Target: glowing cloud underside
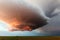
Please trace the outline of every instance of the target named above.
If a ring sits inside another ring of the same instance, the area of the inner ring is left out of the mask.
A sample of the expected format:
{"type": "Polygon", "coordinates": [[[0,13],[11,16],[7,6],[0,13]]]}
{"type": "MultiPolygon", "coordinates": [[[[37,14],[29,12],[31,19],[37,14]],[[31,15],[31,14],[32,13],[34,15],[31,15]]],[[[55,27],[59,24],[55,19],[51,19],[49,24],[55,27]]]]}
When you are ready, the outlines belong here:
{"type": "Polygon", "coordinates": [[[1,20],[0,21],[0,31],[8,31],[8,27],[11,25],[9,25],[5,22],[1,20]]]}

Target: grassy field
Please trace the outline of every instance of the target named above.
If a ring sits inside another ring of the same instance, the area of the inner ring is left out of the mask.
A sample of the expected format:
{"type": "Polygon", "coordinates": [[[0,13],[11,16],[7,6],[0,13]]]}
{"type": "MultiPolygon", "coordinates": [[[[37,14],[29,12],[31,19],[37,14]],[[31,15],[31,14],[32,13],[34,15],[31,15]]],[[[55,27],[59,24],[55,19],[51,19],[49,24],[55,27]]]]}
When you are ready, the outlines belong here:
{"type": "Polygon", "coordinates": [[[6,36],[2,37],[1,35],[0,40],[60,40],[60,36],[33,36],[35,37],[31,36],[33,37],[29,36],[31,37],[26,36],[22,37],[24,36],[18,37],[20,36],[6,36]]]}

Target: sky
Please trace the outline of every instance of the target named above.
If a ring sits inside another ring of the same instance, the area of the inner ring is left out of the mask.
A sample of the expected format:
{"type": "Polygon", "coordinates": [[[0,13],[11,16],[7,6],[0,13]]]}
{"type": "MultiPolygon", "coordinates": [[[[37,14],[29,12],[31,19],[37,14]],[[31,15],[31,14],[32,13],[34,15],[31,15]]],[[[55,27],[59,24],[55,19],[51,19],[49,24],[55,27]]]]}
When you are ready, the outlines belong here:
{"type": "MultiPolygon", "coordinates": [[[[48,32],[48,33],[45,33],[43,32],[43,33],[42,32],[38,32],[34,30],[30,32],[30,31],[14,31],[14,32],[10,32],[10,31],[8,31],[8,28],[6,27],[11,26],[6,23],[6,22],[0,20],[0,36],[47,36],[47,35],[52,35],[55,34],[55,35],[58,35],[58,33],[60,33],[60,15],[55,16],[55,17],[51,18],[50,22],[49,22],[49,24],[46,25],[46,26],[42,27],[42,30],[44,30],[45,32],[48,32]],[[52,33],[50,34],[50,33],[52,33]],[[6,28],[7,28],[7,29],[6,28]]],[[[46,14],[48,12],[49,14],[50,10],[52,11],[54,9],[54,6],[53,6],[54,4],[51,5],[51,4],[46,4],[46,5],[43,5],[43,7],[46,12],[46,14]],[[47,7],[45,8],[45,7],[47,7]],[[49,10],[49,9],[51,9],[49,10]],[[49,5],[49,6],[48,5],[49,5]],[[52,8],[51,7],[52,7],[52,8]],[[47,8],[48,8],[48,9],[47,8]]],[[[52,2],[53,3],[54,1],[52,2]]],[[[40,30],[37,30],[40,31],[40,30]]],[[[59,34],[60,35],[60,34],[59,34]]]]}

